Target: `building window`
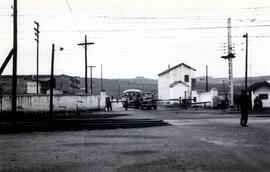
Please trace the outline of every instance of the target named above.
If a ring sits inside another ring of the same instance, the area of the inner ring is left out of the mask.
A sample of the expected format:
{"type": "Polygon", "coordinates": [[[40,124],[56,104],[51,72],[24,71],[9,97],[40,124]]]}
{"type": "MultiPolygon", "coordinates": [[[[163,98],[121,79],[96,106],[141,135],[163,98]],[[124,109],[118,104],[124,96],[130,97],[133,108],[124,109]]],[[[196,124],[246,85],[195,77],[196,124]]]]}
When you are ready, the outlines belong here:
{"type": "Polygon", "coordinates": [[[196,90],[196,80],[197,79],[193,78],[191,80],[191,86],[192,90],[196,90]]]}
{"type": "Polygon", "coordinates": [[[260,99],[268,99],[268,94],[259,94],[260,99]]]}
{"type": "Polygon", "coordinates": [[[184,75],[184,78],[185,82],[189,82],[189,75],[184,75]]]}

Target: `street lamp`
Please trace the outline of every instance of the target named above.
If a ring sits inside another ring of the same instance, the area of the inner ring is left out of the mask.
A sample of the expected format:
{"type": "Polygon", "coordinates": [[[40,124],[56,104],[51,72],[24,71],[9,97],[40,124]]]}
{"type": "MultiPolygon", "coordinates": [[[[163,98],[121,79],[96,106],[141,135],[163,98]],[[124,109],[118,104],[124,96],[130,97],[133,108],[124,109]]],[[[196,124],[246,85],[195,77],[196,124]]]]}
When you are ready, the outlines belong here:
{"type": "Polygon", "coordinates": [[[247,77],[248,67],[247,68],[248,64],[248,34],[247,32],[244,36],[243,34],[243,38],[247,39],[246,40],[246,50],[245,65],[245,90],[247,90],[247,79],[248,75],[247,77]]]}
{"type": "MultiPolygon", "coordinates": [[[[51,69],[50,84],[50,118],[52,121],[53,111],[53,85],[54,81],[53,83],[54,73],[54,58],[55,50],[55,46],[56,45],[52,44],[52,52],[51,65],[51,69]]],[[[59,51],[63,51],[64,49],[65,48],[61,47],[60,46],[59,51]]]]}

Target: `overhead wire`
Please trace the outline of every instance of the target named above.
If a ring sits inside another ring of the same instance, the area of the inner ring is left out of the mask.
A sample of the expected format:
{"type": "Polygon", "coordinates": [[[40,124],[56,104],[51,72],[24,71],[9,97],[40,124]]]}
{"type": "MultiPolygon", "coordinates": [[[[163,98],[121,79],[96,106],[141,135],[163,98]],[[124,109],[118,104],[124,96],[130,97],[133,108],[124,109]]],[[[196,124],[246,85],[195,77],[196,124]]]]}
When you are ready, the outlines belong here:
{"type": "MultiPolygon", "coordinates": [[[[187,27],[163,28],[147,28],[136,29],[132,28],[128,29],[112,29],[94,30],[82,30],[80,31],[87,32],[117,32],[134,31],[162,31],[179,30],[203,30],[220,29],[227,29],[227,26],[207,26],[203,27],[187,27]]],[[[241,25],[235,26],[231,26],[231,28],[255,28],[266,27],[270,27],[270,24],[262,24],[260,25],[247,25],[239,26],[241,25]]],[[[73,30],[43,30],[43,32],[77,32],[79,31],[73,30]]],[[[23,31],[26,32],[33,32],[31,31],[23,31]]]]}
{"type": "MultiPolygon", "coordinates": [[[[77,26],[78,25],[75,19],[75,17],[72,10],[71,6],[68,0],[65,0],[66,3],[68,7],[71,14],[74,25],[77,26]]],[[[79,29],[78,28],[78,32],[82,35],[82,31],[79,29]]]]}
{"type": "MultiPolygon", "coordinates": [[[[170,30],[195,30],[214,29],[225,29],[228,27],[226,26],[212,26],[208,27],[197,27],[177,28],[163,28],[143,29],[125,29],[97,30],[82,30],[85,32],[111,32],[130,31],[157,31],[161,30],[165,31],[170,30]]],[[[183,19],[184,17],[191,18],[200,18],[200,22],[202,20],[206,20],[205,17],[208,20],[222,20],[217,17],[217,16],[194,16],[174,17],[126,17],[117,17],[111,16],[113,17],[107,16],[91,16],[94,17],[109,19],[116,19],[131,20],[129,19],[138,20],[144,20],[169,19],[183,19]]],[[[269,25],[263,24],[265,25],[256,25],[236,26],[232,26],[232,28],[236,28],[259,27],[269,27],[270,25],[269,25]]],[[[44,32],[56,33],[63,32],[77,32],[79,31],[69,30],[71,31],[65,30],[58,30],[54,31],[50,30],[44,30],[44,32]]],[[[73,16],[73,20],[75,21],[75,18],[71,7],[68,1],[69,0],[66,0],[67,5],[72,16],[73,16]]],[[[177,37],[169,37],[163,36],[165,37],[149,37],[152,38],[179,38],[177,37]]],[[[270,36],[265,35],[263,36],[253,36],[257,38],[263,37],[264,38],[270,37],[270,36]]],[[[138,38],[134,36],[135,37],[127,37],[130,38],[138,38]]],[[[235,37],[243,37],[241,36],[232,36],[235,37]]],[[[54,17],[58,15],[50,15],[54,17]]],[[[79,30],[80,34],[83,31],[79,30]]],[[[107,39],[107,36],[102,38],[107,39]]],[[[96,37],[96,39],[102,39],[97,37],[96,37]]],[[[259,9],[257,8],[250,8],[253,9],[259,9]]],[[[30,16],[36,16],[34,15],[27,15],[30,16]]],[[[25,32],[31,32],[29,31],[22,31],[25,32]]],[[[90,16],[84,16],[87,17],[92,17],[90,16]]],[[[20,15],[23,16],[27,16],[25,15],[20,15]]],[[[146,37],[142,37],[140,38],[144,38],[146,37]]],[[[210,38],[210,37],[211,36],[207,37],[210,38]]]]}

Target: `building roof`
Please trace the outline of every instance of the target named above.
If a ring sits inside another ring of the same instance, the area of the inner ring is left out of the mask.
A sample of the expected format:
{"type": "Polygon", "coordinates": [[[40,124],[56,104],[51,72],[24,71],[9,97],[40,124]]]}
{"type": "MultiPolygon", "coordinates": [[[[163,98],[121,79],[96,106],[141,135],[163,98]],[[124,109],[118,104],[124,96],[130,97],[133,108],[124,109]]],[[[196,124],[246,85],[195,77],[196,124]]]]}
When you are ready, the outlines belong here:
{"type": "Polygon", "coordinates": [[[248,87],[249,92],[250,91],[253,91],[259,88],[264,86],[270,88],[270,83],[266,81],[262,81],[264,82],[257,82],[248,87]]]}
{"type": "Polygon", "coordinates": [[[175,81],[174,83],[170,84],[170,86],[171,88],[178,84],[181,84],[187,87],[188,87],[190,86],[186,83],[181,81],[175,81]]]}
{"type": "Polygon", "coordinates": [[[123,93],[132,92],[137,92],[141,93],[141,90],[137,89],[130,89],[123,91],[123,93]]]}
{"type": "Polygon", "coordinates": [[[181,66],[184,66],[192,70],[196,71],[197,70],[184,63],[181,63],[177,65],[162,72],[157,75],[160,76],[169,72],[172,70],[175,70],[173,69],[177,68],[181,66]]]}

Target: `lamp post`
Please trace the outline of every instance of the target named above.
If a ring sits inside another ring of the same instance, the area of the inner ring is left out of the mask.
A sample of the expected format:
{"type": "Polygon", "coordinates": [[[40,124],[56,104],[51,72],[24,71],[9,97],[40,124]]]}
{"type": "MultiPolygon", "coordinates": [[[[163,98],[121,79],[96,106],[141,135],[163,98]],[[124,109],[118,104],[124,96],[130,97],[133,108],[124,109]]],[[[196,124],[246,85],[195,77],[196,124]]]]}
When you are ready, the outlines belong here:
{"type": "MultiPolygon", "coordinates": [[[[55,48],[55,44],[52,44],[52,53],[51,64],[51,68],[50,83],[50,120],[52,120],[53,114],[53,93],[54,77],[54,60],[55,48]]],[[[62,51],[63,51],[64,48],[60,47],[59,50],[62,51]]]]}
{"type": "Polygon", "coordinates": [[[247,90],[247,79],[248,75],[247,77],[248,70],[248,66],[247,68],[248,64],[248,34],[247,32],[244,36],[243,34],[243,38],[247,39],[246,40],[246,50],[245,65],[245,90],[247,90]]]}

